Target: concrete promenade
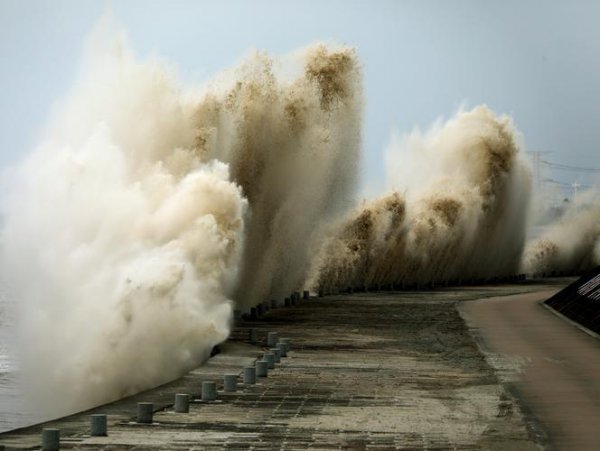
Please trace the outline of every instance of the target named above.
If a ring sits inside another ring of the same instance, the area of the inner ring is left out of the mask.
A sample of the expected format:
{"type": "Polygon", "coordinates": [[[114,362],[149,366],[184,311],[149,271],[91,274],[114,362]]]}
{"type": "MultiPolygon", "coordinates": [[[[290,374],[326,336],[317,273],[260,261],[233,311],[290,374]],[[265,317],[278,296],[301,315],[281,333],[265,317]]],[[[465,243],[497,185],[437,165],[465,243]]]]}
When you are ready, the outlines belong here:
{"type": "Polygon", "coordinates": [[[461,301],[540,290],[539,286],[525,284],[490,287],[448,288],[434,291],[369,293],[312,298],[294,307],[272,310],[260,320],[240,322],[220,353],[201,367],[176,381],[130,398],[43,425],[0,434],[0,444],[10,449],[40,449],[41,426],[61,428],[61,449],[99,450],[310,449],[449,449],[537,450],[545,437],[536,433],[535,424],[524,416],[518,402],[502,383],[482,353],[457,309],[461,301]],[[252,364],[262,353],[262,347],[248,344],[248,328],[255,328],[261,341],[269,331],[278,331],[280,337],[289,337],[292,344],[290,355],[254,385],[240,385],[235,393],[222,392],[222,376],[252,364]],[[106,413],[108,417],[108,437],[91,437],[89,427],[90,413],[106,413]],[[136,402],[153,401],[155,411],[153,424],[136,424],[136,402]],[[201,383],[205,380],[217,380],[220,386],[217,401],[199,402],[201,383]],[[189,413],[174,413],[173,406],[174,393],[189,393],[193,395],[189,413]]]}

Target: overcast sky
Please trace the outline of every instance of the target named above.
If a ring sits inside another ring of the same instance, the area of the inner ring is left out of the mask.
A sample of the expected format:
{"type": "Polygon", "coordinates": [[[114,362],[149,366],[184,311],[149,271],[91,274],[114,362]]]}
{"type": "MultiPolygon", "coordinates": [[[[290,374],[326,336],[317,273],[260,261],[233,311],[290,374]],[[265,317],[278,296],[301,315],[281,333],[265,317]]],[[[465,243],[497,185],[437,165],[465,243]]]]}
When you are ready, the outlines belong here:
{"type": "MultiPolygon", "coordinates": [[[[551,1],[546,0],[380,1],[325,0],[311,1],[243,1],[125,0],[111,2],[114,15],[127,31],[132,46],[140,58],[156,55],[173,63],[185,81],[203,81],[219,70],[235,65],[253,47],[278,55],[319,40],[332,40],[356,47],[364,65],[365,103],[363,186],[366,193],[381,187],[384,176],[383,152],[392,130],[409,131],[416,125],[425,127],[438,117],[450,117],[463,102],[470,107],[484,102],[498,112],[512,114],[529,150],[552,151],[543,158],[562,164],[599,168],[600,158],[600,1],[585,0],[551,1]]],[[[85,37],[106,8],[106,0],[0,0],[0,55],[2,63],[0,77],[0,167],[16,162],[34,146],[54,103],[66,94],[74,78],[85,37]]],[[[598,183],[598,176],[575,172],[556,171],[545,176],[564,182],[598,183]]]]}

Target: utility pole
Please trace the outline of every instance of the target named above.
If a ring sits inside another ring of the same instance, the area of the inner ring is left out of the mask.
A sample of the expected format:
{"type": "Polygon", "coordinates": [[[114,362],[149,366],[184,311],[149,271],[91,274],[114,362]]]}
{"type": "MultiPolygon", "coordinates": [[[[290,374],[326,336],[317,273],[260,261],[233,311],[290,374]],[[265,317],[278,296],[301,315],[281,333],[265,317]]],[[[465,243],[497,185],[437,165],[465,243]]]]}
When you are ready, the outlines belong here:
{"type": "Polygon", "coordinates": [[[578,190],[581,186],[579,183],[575,182],[576,183],[572,183],[571,188],[572,186],[572,191],[573,203],[577,202],[578,190]]]}
{"type": "Polygon", "coordinates": [[[544,211],[547,200],[544,195],[544,192],[542,184],[542,167],[541,169],[542,162],[541,155],[551,153],[551,151],[528,151],[527,153],[532,154],[534,176],[535,190],[538,194],[540,199],[544,205],[543,209],[544,211]]]}
{"type": "Polygon", "coordinates": [[[544,154],[553,153],[550,151],[528,151],[527,153],[532,154],[534,174],[535,185],[537,189],[540,194],[542,191],[542,184],[541,155],[544,154]]]}

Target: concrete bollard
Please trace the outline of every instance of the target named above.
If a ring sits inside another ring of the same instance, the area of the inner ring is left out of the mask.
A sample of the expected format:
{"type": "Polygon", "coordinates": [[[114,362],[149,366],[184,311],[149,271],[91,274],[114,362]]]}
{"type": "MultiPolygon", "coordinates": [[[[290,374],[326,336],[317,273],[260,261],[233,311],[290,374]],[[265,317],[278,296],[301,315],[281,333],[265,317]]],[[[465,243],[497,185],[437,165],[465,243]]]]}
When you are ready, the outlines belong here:
{"type": "Polygon", "coordinates": [[[44,428],[42,431],[42,451],[60,451],[60,430],[55,428],[44,428]]]}
{"type": "Polygon", "coordinates": [[[249,329],[249,339],[250,343],[257,343],[258,339],[257,333],[256,329],[249,329]]]}
{"type": "Polygon", "coordinates": [[[267,362],[268,364],[268,368],[270,369],[274,369],[275,367],[275,357],[273,353],[271,352],[265,352],[263,358],[263,360],[267,362]]]}
{"type": "Polygon", "coordinates": [[[246,384],[255,384],[256,382],[256,369],[253,367],[245,367],[243,370],[243,383],[246,384]]]}
{"type": "Polygon", "coordinates": [[[90,436],[107,436],[107,416],[104,414],[94,414],[90,416],[90,436]]]}
{"type": "Polygon", "coordinates": [[[268,373],[268,362],[264,361],[256,361],[255,366],[256,372],[256,376],[259,377],[267,377],[268,373]]]}
{"type": "Polygon", "coordinates": [[[276,344],[278,340],[278,333],[276,332],[268,332],[267,341],[267,346],[272,347],[274,347],[276,344]]]}
{"type": "Polygon", "coordinates": [[[281,353],[279,349],[275,347],[268,350],[274,355],[275,363],[280,363],[281,355],[281,353]]]}
{"type": "Polygon", "coordinates": [[[288,344],[279,342],[277,345],[277,349],[279,349],[280,353],[280,357],[287,357],[287,345],[288,344]]]}
{"type": "Polygon", "coordinates": [[[235,392],[237,388],[237,374],[227,374],[225,375],[224,376],[224,391],[227,392],[235,392]]]}
{"type": "Polygon", "coordinates": [[[189,402],[190,396],[187,394],[176,394],[175,397],[174,407],[174,411],[178,413],[188,413],[189,411],[189,402]]]}
{"type": "Polygon", "coordinates": [[[304,290],[303,293],[303,298],[304,300],[308,300],[310,299],[310,295],[308,290],[304,290]]]}
{"type": "Polygon", "coordinates": [[[208,402],[216,400],[217,394],[216,383],[212,381],[202,381],[202,394],[201,398],[203,402],[208,402]]]}
{"type": "Polygon", "coordinates": [[[285,348],[286,356],[288,354],[291,348],[291,342],[289,338],[281,338],[280,337],[279,342],[284,344],[285,348]]]}
{"type": "Polygon", "coordinates": [[[153,421],[153,403],[147,402],[141,402],[137,404],[137,423],[146,424],[151,424],[153,421]]]}
{"type": "Polygon", "coordinates": [[[277,300],[273,299],[272,301],[271,299],[271,309],[276,309],[278,308],[278,304],[277,300]]]}
{"type": "Polygon", "coordinates": [[[290,307],[291,305],[291,299],[287,297],[286,297],[284,301],[284,306],[286,307],[290,307]]]}

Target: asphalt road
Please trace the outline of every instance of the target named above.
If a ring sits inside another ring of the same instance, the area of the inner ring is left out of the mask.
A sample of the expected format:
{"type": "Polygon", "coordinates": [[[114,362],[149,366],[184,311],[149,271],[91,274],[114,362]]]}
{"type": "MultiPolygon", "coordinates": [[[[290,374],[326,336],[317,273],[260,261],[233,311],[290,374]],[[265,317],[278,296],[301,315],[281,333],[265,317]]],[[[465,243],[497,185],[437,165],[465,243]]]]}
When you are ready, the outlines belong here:
{"type": "Polygon", "coordinates": [[[585,333],[539,304],[552,295],[555,291],[533,293],[485,299],[461,304],[460,309],[469,325],[480,339],[484,349],[507,383],[512,387],[524,409],[532,414],[547,435],[547,448],[562,450],[600,450],[600,340],[585,333]]]}

